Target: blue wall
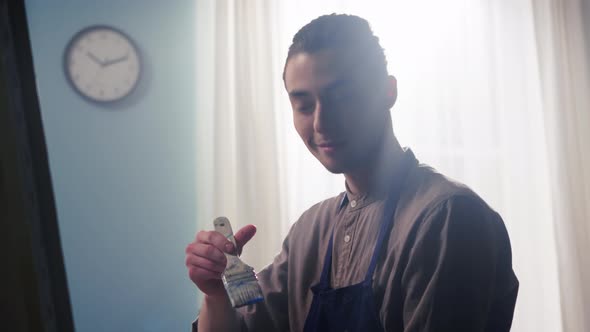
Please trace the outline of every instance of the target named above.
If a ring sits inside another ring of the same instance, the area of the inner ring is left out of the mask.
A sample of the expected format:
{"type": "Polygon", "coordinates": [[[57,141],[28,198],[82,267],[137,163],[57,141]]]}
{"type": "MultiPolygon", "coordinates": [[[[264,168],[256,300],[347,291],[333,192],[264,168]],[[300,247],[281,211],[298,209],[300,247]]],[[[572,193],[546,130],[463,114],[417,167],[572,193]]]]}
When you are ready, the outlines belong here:
{"type": "Polygon", "coordinates": [[[57,206],[60,230],[76,331],[187,331],[197,312],[197,290],[188,279],[184,263],[184,248],[192,239],[197,228],[195,217],[195,121],[194,28],[195,6],[192,0],[155,1],[66,1],[26,1],[37,82],[57,206]],[[95,24],[111,25],[125,31],[139,45],[144,64],[144,75],[134,93],[123,102],[107,107],[95,105],[79,97],[68,84],[62,69],[62,56],[69,39],[82,28],[95,24]]]}

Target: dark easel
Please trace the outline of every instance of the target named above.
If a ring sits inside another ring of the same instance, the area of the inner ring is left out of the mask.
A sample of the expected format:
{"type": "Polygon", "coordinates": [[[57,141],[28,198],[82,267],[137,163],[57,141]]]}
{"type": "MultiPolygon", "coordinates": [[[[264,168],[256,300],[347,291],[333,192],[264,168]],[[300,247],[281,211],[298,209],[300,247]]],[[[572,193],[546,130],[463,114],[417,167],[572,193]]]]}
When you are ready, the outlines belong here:
{"type": "Polygon", "coordinates": [[[34,72],[24,1],[0,0],[0,330],[14,332],[28,331],[59,332],[74,331],[71,308],[59,235],[55,205],[34,72]]]}

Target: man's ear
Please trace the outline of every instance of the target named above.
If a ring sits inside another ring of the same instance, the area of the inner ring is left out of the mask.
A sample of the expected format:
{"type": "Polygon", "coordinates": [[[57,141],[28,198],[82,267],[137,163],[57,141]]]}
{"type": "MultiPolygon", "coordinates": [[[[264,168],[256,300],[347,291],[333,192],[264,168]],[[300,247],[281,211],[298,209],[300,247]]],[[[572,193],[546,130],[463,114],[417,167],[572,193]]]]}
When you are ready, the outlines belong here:
{"type": "Polygon", "coordinates": [[[385,101],[387,109],[387,110],[391,109],[394,105],[397,99],[397,81],[395,77],[391,75],[389,75],[386,80],[385,85],[385,101]]]}

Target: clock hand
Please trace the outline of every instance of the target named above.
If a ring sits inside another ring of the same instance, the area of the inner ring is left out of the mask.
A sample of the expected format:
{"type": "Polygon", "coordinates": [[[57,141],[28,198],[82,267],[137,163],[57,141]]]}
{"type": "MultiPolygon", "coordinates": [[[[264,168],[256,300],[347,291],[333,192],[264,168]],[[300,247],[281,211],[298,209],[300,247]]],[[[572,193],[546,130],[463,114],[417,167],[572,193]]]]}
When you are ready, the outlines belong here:
{"type": "Polygon", "coordinates": [[[120,62],[127,60],[128,56],[128,54],[127,54],[123,56],[112,60],[107,60],[104,64],[105,67],[120,62]]]}
{"type": "Polygon", "coordinates": [[[97,57],[92,53],[91,52],[87,52],[87,55],[96,63],[102,67],[105,66],[105,63],[104,63],[97,57]]]}

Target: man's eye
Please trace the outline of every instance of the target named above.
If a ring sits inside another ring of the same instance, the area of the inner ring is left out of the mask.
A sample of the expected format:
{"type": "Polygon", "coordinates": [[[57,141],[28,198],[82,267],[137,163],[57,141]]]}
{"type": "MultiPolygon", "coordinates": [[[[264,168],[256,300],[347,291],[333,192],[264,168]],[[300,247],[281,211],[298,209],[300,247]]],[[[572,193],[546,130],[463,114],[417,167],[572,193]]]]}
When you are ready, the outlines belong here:
{"type": "Polygon", "coordinates": [[[337,92],[330,94],[327,99],[327,101],[331,104],[344,103],[349,101],[352,97],[352,93],[348,92],[337,92]]]}
{"type": "Polygon", "coordinates": [[[313,113],[314,109],[314,105],[312,104],[303,104],[295,107],[295,108],[297,112],[306,114],[313,113]]]}

